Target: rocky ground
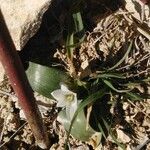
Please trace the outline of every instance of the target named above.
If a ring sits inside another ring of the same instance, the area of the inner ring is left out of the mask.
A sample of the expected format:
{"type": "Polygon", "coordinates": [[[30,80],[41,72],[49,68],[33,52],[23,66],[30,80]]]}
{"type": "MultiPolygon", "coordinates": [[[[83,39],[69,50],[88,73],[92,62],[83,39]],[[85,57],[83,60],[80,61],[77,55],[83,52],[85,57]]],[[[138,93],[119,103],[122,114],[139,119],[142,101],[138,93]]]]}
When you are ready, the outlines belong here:
{"type": "MultiPolygon", "coordinates": [[[[74,54],[74,66],[76,66],[76,73],[81,77],[85,77],[89,72],[89,70],[83,70],[89,66],[93,67],[98,60],[105,61],[112,55],[115,56],[125,43],[129,42],[133,37],[136,39],[134,44],[135,46],[135,50],[130,58],[127,58],[126,62],[133,62],[137,58],[141,58],[139,64],[139,69],[136,75],[145,74],[143,75],[149,76],[150,68],[150,43],[149,28],[145,28],[141,26],[132,18],[130,13],[120,4],[118,2],[114,3],[106,2],[101,3],[93,0],[91,3],[89,10],[86,17],[89,26],[87,33],[86,41],[82,43],[78,54],[74,54]],[[101,51],[98,53],[96,49],[97,45],[101,51]],[[95,15],[94,11],[97,9],[99,10],[95,15]],[[90,23],[88,22],[89,17],[90,19],[90,23]],[[142,61],[143,58],[146,61],[142,61]]],[[[5,150],[40,150],[40,148],[35,145],[35,141],[29,126],[28,125],[21,109],[18,103],[12,88],[6,75],[0,73],[0,145],[0,149],[5,150]]],[[[121,104],[119,103],[110,109],[110,113],[114,116],[112,126],[118,141],[126,145],[127,150],[150,150],[150,99],[142,99],[144,100],[134,102],[129,100],[121,104]]],[[[47,56],[62,63],[66,70],[72,75],[72,69],[69,63],[65,60],[63,43],[59,28],[58,26],[62,24],[65,11],[60,10],[56,16],[59,22],[55,20],[51,26],[51,21],[47,21],[47,19],[55,14],[50,13],[52,9],[56,11],[54,8],[50,8],[43,18],[43,22],[39,31],[27,44],[19,54],[23,62],[27,60],[34,59],[35,55],[41,54],[41,49],[45,50],[46,54],[42,53],[43,57],[47,56]],[[48,28],[46,30],[45,22],[47,22],[48,28]]],[[[56,106],[56,102],[48,99],[36,93],[35,94],[36,99],[43,117],[44,122],[48,130],[49,137],[52,143],[50,150],[63,150],[66,137],[66,132],[61,124],[57,120],[57,115],[59,110],[56,106]]],[[[90,150],[94,149],[92,144],[88,142],[84,142],[77,140],[70,136],[70,149],[75,150],[90,150]]],[[[108,136],[106,140],[99,145],[95,150],[118,150],[120,149],[111,136],[108,136]]],[[[147,87],[137,87],[137,90],[150,92],[149,84],[147,87]]],[[[144,23],[148,25],[149,18],[145,15],[144,23]]],[[[129,5],[133,7],[134,2],[129,5]]],[[[4,69],[0,67],[1,73],[4,69]]],[[[61,8],[59,4],[57,8],[61,8]]]]}

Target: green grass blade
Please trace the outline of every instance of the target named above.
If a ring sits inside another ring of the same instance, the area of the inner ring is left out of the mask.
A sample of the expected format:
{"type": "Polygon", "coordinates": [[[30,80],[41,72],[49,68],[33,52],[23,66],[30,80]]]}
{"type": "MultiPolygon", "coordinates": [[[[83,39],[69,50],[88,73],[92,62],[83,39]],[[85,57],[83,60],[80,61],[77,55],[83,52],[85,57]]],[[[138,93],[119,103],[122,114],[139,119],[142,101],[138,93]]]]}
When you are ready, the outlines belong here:
{"type": "Polygon", "coordinates": [[[75,113],[71,122],[69,130],[67,135],[66,144],[67,145],[69,139],[69,135],[70,135],[73,124],[79,112],[83,109],[89,104],[94,102],[98,99],[102,98],[105,94],[106,93],[106,89],[104,89],[106,88],[102,89],[99,91],[91,95],[80,103],[75,113]]]}
{"type": "Polygon", "coordinates": [[[107,80],[103,80],[104,83],[109,87],[116,92],[121,93],[125,93],[131,91],[129,90],[119,90],[114,87],[111,82],[107,80]]]}
{"type": "Polygon", "coordinates": [[[110,131],[110,135],[115,143],[121,148],[124,150],[126,150],[125,145],[120,143],[121,142],[118,142],[117,138],[115,136],[112,131],[111,129],[110,131]]]}
{"type": "Polygon", "coordinates": [[[131,82],[124,84],[124,86],[131,87],[135,88],[136,87],[142,84],[149,84],[150,80],[149,76],[148,78],[146,78],[142,80],[141,79],[139,80],[134,81],[136,82],[131,82]]]}
{"type": "Polygon", "coordinates": [[[106,122],[104,118],[102,118],[104,124],[108,132],[110,131],[110,127],[107,122],[106,122]]]}
{"type": "Polygon", "coordinates": [[[141,95],[131,92],[127,92],[129,93],[126,93],[126,98],[127,96],[130,100],[134,101],[146,99],[150,99],[150,95],[148,94],[147,96],[146,94],[144,95],[145,94],[141,95]]]}
{"type": "Polygon", "coordinates": [[[95,113],[94,112],[94,116],[96,123],[97,124],[100,131],[105,139],[106,139],[106,135],[102,127],[97,118],[95,113]]]}
{"type": "Polygon", "coordinates": [[[120,143],[121,142],[118,142],[117,138],[115,136],[112,131],[110,127],[106,121],[106,120],[102,118],[103,121],[105,126],[113,140],[118,146],[124,150],[125,150],[125,145],[120,143]]]}
{"type": "Polygon", "coordinates": [[[120,61],[119,61],[112,67],[108,69],[109,71],[114,69],[118,67],[122,62],[123,64],[123,62],[126,58],[131,50],[132,48],[133,42],[132,40],[128,48],[128,49],[125,54],[120,61]]]}
{"type": "Polygon", "coordinates": [[[121,75],[123,74],[115,73],[105,73],[103,74],[98,74],[97,78],[113,78],[124,79],[127,78],[121,75]]]}
{"type": "Polygon", "coordinates": [[[79,12],[73,14],[74,26],[76,27],[74,27],[75,29],[74,33],[76,34],[74,36],[76,37],[74,37],[76,41],[76,45],[79,45],[84,41],[85,35],[84,27],[82,18],[80,10],[79,12]]]}
{"type": "Polygon", "coordinates": [[[73,57],[73,51],[75,47],[76,46],[72,46],[70,45],[74,45],[74,33],[70,33],[69,35],[68,33],[67,40],[66,44],[67,52],[68,57],[72,59],[73,57]]]}
{"type": "Polygon", "coordinates": [[[127,97],[134,101],[137,100],[142,100],[143,98],[137,94],[136,94],[132,92],[128,92],[127,94],[126,92],[127,97]]]}
{"type": "Polygon", "coordinates": [[[84,39],[84,28],[82,19],[81,14],[80,12],[76,12],[78,13],[73,13],[72,16],[73,18],[70,19],[70,22],[68,28],[68,33],[67,37],[66,44],[67,53],[68,57],[72,59],[73,57],[73,53],[74,49],[82,43],[84,39]]]}
{"type": "MultiPolygon", "coordinates": [[[[77,43],[74,43],[74,42],[70,42],[70,45],[69,45],[69,42],[68,42],[68,45],[66,44],[66,48],[73,48],[73,49],[75,48],[78,46],[84,41],[78,42],[77,43]],[[71,43],[73,43],[72,45],[71,43]]],[[[68,39],[70,38],[68,37],[68,39]]],[[[73,36],[75,38],[75,37],[73,36]]],[[[69,40],[68,41],[69,41],[69,40]]]]}
{"type": "Polygon", "coordinates": [[[78,12],[73,14],[73,18],[75,26],[75,30],[76,32],[80,32],[83,31],[84,28],[82,19],[81,14],[82,13],[78,12]]]}

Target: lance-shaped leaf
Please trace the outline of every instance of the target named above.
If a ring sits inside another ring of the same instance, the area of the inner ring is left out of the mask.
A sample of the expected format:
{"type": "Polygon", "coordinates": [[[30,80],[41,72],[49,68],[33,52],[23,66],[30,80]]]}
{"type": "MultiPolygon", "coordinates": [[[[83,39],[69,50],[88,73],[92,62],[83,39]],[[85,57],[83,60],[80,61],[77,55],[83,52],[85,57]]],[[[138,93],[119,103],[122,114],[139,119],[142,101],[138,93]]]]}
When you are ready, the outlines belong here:
{"type": "Polygon", "coordinates": [[[63,71],[57,69],[53,67],[49,67],[38,64],[37,63],[29,62],[29,66],[26,72],[28,79],[31,85],[33,90],[41,94],[46,97],[51,98],[53,98],[51,94],[54,90],[59,89],[61,81],[67,84],[68,85],[71,79],[70,79],[69,75],[68,75],[63,71]]]}
{"type": "MultiPolygon", "coordinates": [[[[95,145],[93,146],[96,147],[100,144],[98,143],[100,143],[102,134],[101,133],[96,131],[92,128],[90,127],[92,126],[88,126],[88,128],[86,128],[87,120],[85,116],[84,109],[82,109],[78,114],[78,115],[75,120],[72,127],[71,134],[74,137],[79,140],[86,141],[93,141],[95,145]]],[[[66,110],[64,110],[60,112],[58,117],[58,121],[62,123],[66,130],[69,131],[69,128],[71,124],[71,120],[67,118],[65,111],[66,110]]]]}
{"type": "Polygon", "coordinates": [[[66,145],[67,145],[69,138],[69,136],[72,130],[72,128],[74,124],[79,113],[84,110],[85,107],[90,104],[95,102],[97,100],[101,98],[106,94],[107,90],[108,89],[105,88],[101,89],[102,90],[95,92],[97,93],[92,94],[85,99],[80,103],[79,104],[77,109],[71,121],[69,128],[67,137],[66,141],[66,145]]]}
{"type": "Polygon", "coordinates": [[[125,93],[131,91],[130,89],[124,90],[119,90],[114,87],[111,82],[107,80],[103,80],[104,83],[113,90],[119,93],[125,93]]]}

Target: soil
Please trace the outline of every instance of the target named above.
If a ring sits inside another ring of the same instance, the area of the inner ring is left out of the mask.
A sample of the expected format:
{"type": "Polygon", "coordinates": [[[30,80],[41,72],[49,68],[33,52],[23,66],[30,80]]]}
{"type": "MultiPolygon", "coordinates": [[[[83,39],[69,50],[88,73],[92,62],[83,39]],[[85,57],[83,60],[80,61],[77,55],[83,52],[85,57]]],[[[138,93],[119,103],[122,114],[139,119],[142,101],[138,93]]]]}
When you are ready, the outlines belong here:
{"type": "MultiPolygon", "coordinates": [[[[135,38],[135,50],[131,56],[126,61],[129,65],[137,59],[140,58],[146,57],[145,61],[140,61],[137,69],[136,67],[136,74],[133,73],[128,75],[135,76],[141,75],[149,76],[150,62],[150,42],[144,35],[137,31],[136,25],[127,11],[123,9],[124,7],[122,1],[118,0],[111,1],[111,0],[103,1],[90,0],[86,5],[83,15],[86,29],[86,36],[84,42],[82,42],[81,46],[73,56],[73,64],[66,58],[64,45],[65,45],[63,38],[63,31],[65,27],[65,18],[67,14],[67,9],[63,1],[54,1],[52,5],[46,13],[45,13],[41,27],[36,35],[29,41],[21,52],[18,52],[26,70],[28,61],[37,62],[41,64],[56,65],[60,68],[66,69],[72,77],[77,76],[82,79],[96,72],[101,64],[104,66],[111,66],[116,63],[123,54],[121,54],[125,51],[126,44],[135,38]],[[39,55],[41,59],[38,61],[39,55]],[[96,50],[98,46],[99,51],[96,50]]],[[[144,99],[141,101],[135,101],[133,102],[129,100],[123,103],[118,102],[109,110],[113,117],[112,126],[113,131],[116,136],[118,141],[125,145],[127,150],[150,150],[150,99],[144,99]]],[[[23,113],[17,102],[17,100],[6,75],[4,79],[0,84],[0,150],[40,150],[40,148],[36,145],[35,140],[23,113]]],[[[56,103],[35,92],[35,96],[45,124],[52,145],[50,150],[63,150],[67,134],[63,126],[57,120],[57,115],[60,110],[56,107],[56,103]]],[[[94,149],[99,150],[118,150],[120,149],[109,134],[108,137],[95,149],[91,143],[78,140],[71,136],[69,140],[71,150],[90,150],[94,149]]],[[[150,86],[145,87],[139,86],[137,90],[150,92],[150,86]]]]}

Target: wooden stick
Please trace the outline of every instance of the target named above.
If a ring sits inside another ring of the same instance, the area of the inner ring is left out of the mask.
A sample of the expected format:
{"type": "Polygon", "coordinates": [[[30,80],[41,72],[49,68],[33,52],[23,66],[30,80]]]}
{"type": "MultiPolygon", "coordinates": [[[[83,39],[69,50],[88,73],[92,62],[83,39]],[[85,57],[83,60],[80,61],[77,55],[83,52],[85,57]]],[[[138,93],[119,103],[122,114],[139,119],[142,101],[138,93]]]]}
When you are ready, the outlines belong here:
{"type": "Polygon", "coordinates": [[[8,76],[11,84],[18,98],[19,103],[23,110],[29,124],[37,142],[38,146],[44,149],[48,148],[49,144],[49,140],[47,135],[45,127],[44,127],[42,118],[38,108],[34,97],[33,92],[30,86],[26,75],[21,61],[19,55],[18,55],[10,35],[4,20],[1,10],[0,11],[0,61],[1,61],[6,73],[8,76]]]}

